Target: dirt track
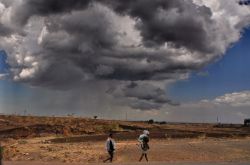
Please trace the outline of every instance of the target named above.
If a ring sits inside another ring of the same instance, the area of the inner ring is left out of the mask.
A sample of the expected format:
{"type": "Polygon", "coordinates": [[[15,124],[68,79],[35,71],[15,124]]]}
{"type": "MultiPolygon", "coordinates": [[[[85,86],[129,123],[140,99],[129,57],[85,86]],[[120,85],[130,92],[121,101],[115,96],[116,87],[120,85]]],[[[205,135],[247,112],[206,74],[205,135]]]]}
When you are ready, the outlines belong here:
{"type": "MultiPolygon", "coordinates": [[[[231,163],[194,163],[196,162],[192,163],[175,163],[159,162],[151,162],[147,163],[111,163],[114,165],[141,165],[145,164],[150,165],[250,165],[247,163],[235,163],[237,162],[231,163]]],[[[33,163],[27,162],[7,162],[3,165],[83,165],[83,163],[58,163],[54,162],[52,163],[32,162],[33,163]]],[[[97,164],[90,164],[93,165],[97,165],[97,164]]],[[[102,164],[101,165],[103,164],[99,163],[98,164],[98,165],[102,164]]]]}
{"type": "Polygon", "coordinates": [[[250,127],[243,127],[243,125],[223,124],[224,125],[212,124],[173,123],[163,124],[157,123],[151,124],[144,122],[113,121],[68,117],[45,117],[23,116],[0,116],[0,137],[6,145],[4,159],[10,161],[21,161],[60,162],[98,163],[106,158],[107,154],[104,148],[104,143],[109,132],[114,132],[115,139],[117,140],[117,148],[115,158],[115,162],[120,163],[124,163],[137,162],[140,155],[136,140],[144,128],[150,130],[150,148],[149,157],[150,161],[173,162],[250,162],[250,127]]]}
{"type": "MultiPolygon", "coordinates": [[[[250,162],[250,138],[245,139],[183,139],[175,140],[171,139],[167,140],[152,140],[150,143],[150,147],[149,157],[150,161],[177,162],[250,162]]],[[[9,160],[16,161],[31,161],[54,162],[52,161],[61,162],[69,162],[98,163],[105,159],[107,155],[104,146],[104,142],[102,142],[65,143],[53,144],[45,144],[41,142],[41,139],[31,139],[27,141],[21,141],[14,146],[9,148],[9,160]]],[[[117,141],[117,150],[115,156],[115,162],[119,163],[124,162],[137,162],[140,156],[140,152],[136,144],[136,140],[132,141],[117,141]]]]}

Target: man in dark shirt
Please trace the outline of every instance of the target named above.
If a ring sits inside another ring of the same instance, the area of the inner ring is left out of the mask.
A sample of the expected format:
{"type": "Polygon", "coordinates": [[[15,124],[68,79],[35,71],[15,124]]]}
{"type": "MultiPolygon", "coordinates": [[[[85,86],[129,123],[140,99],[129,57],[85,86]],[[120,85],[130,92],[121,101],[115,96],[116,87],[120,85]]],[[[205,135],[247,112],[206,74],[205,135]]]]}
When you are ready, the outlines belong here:
{"type": "Polygon", "coordinates": [[[114,135],[110,134],[106,142],[106,148],[109,155],[109,158],[108,158],[102,162],[105,162],[109,160],[111,163],[113,160],[115,148],[115,142],[113,138],[113,136],[114,135]]]}

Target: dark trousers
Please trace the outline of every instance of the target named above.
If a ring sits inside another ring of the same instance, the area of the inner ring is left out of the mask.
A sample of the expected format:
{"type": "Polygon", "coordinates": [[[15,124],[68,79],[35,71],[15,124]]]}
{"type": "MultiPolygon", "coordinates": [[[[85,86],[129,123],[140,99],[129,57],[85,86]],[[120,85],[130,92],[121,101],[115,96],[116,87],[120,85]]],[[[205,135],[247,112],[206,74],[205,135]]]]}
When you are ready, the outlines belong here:
{"type": "Polygon", "coordinates": [[[113,160],[114,152],[115,151],[109,151],[110,159],[111,162],[113,160]]]}
{"type": "MultiPolygon", "coordinates": [[[[114,151],[108,151],[109,157],[109,158],[103,161],[105,162],[109,160],[111,163],[113,161],[114,153],[114,151]]],[[[0,163],[0,165],[1,165],[1,164],[0,163]]]]}

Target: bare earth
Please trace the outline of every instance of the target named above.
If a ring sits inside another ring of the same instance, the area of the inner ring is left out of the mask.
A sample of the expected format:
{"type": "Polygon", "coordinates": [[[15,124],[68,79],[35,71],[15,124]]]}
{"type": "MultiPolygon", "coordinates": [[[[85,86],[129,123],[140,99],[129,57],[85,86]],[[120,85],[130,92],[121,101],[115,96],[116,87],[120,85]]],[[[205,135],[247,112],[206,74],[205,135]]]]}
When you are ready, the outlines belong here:
{"type": "MultiPolygon", "coordinates": [[[[143,162],[141,163],[111,163],[114,165],[141,165],[145,164],[150,165],[250,165],[247,163],[196,163],[198,162],[190,163],[175,163],[159,162],[147,162],[143,163],[143,162]]],[[[61,163],[51,162],[53,163],[45,162],[6,162],[5,165],[83,165],[83,163],[61,163]]],[[[90,165],[97,165],[97,164],[92,164],[90,165]]],[[[102,163],[98,163],[99,165],[102,163]]]]}
{"type": "MultiPolygon", "coordinates": [[[[76,165],[84,163],[101,163],[107,156],[104,145],[108,133],[113,131],[117,145],[114,162],[118,164],[124,163],[129,164],[137,162],[141,154],[137,144],[137,139],[142,130],[147,129],[150,131],[150,151],[148,155],[150,162],[160,162],[171,165],[177,163],[176,165],[192,163],[203,164],[229,163],[241,165],[241,163],[249,164],[250,160],[250,127],[246,127],[240,124],[219,124],[193,123],[155,123],[94,119],[75,117],[45,117],[27,116],[5,115],[0,115],[0,140],[4,146],[4,158],[6,165],[32,165],[51,164],[56,165],[62,163],[76,163],[76,165]]],[[[157,165],[162,163],[153,163],[157,165]]]]}
{"type": "MultiPolygon", "coordinates": [[[[151,148],[150,147],[149,157],[150,161],[161,161],[170,163],[173,162],[218,162],[216,163],[225,162],[250,162],[250,138],[238,139],[204,139],[182,139],[174,140],[176,139],[160,140],[152,140],[150,144],[151,148]]],[[[8,148],[8,155],[7,159],[11,161],[30,161],[53,162],[63,162],[100,163],[107,155],[104,148],[104,142],[92,142],[72,143],[46,144],[42,143],[45,138],[34,138],[36,139],[22,140],[8,148]]],[[[140,152],[136,144],[136,140],[132,141],[117,141],[117,149],[114,162],[120,163],[137,162],[140,156],[140,152]]]]}

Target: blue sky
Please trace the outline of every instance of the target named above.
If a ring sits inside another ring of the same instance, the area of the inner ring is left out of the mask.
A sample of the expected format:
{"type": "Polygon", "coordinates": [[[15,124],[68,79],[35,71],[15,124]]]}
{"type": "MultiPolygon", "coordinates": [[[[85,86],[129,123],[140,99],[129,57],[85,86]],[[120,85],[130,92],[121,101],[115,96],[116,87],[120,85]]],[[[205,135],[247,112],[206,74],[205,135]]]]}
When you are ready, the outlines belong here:
{"type": "Polygon", "coordinates": [[[207,66],[202,70],[197,72],[193,72],[188,80],[180,81],[175,83],[171,85],[167,92],[170,97],[176,100],[181,101],[194,101],[204,99],[211,99],[218,96],[224,95],[225,93],[229,93],[241,91],[250,89],[250,29],[246,29],[242,35],[242,37],[240,41],[234,44],[226,53],[223,57],[216,62],[211,64],[207,66]],[[200,72],[205,73],[201,75],[200,72]]]}

